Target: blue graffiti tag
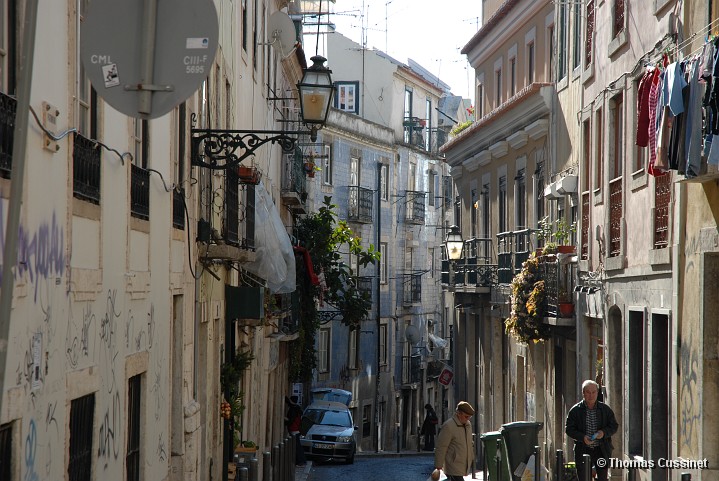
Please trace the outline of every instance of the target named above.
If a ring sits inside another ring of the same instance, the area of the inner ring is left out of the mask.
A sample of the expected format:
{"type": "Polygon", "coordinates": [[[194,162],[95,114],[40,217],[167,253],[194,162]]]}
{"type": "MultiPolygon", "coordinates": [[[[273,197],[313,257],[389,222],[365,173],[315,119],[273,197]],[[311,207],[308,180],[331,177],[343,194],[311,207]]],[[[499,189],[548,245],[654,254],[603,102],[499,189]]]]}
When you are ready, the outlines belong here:
{"type": "Polygon", "coordinates": [[[25,481],[38,481],[39,477],[35,470],[35,460],[37,444],[37,433],[34,418],[30,422],[30,432],[29,432],[25,442],[25,462],[26,468],[25,481]]]}
{"type": "MultiPolygon", "coordinates": [[[[46,279],[53,276],[61,276],[65,270],[65,258],[64,229],[58,224],[55,213],[53,212],[51,222],[41,224],[35,233],[29,232],[24,226],[20,225],[18,234],[17,255],[17,264],[15,272],[16,279],[28,275],[30,282],[35,283],[35,301],[37,301],[38,285],[35,281],[42,278],[46,279]]],[[[0,252],[3,252],[6,236],[5,228],[4,209],[0,208],[0,252]]],[[[0,271],[0,282],[2,276],[0,271]]]]}

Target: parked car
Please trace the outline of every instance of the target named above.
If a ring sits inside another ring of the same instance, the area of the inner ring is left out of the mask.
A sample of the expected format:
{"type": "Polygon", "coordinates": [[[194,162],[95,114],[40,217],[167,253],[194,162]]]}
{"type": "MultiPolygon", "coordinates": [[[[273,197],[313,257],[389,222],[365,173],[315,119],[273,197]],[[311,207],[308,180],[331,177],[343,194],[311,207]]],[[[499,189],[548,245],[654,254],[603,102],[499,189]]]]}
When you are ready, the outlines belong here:
{"type": "Polygon", "coordinates": [[[349,406],[352,400],[352,392],[346,390],[335,388],[315,388],[311,390],[311,398],[312,402],[319,401],[328,401],[339,402],[349,406]]]}
{"type": "Polygon", "coordinates": [[[356,451],[356,442],[354,434],[358,427],[353,424],[352,416],[348,407],[342,403],[327,401],[315,401],[306,408],[303,414],[300,439],[301,444],[306,456],[311,459],[328,461],[335,460],[340,460],[349,464],[353,464],[356,451]]]}

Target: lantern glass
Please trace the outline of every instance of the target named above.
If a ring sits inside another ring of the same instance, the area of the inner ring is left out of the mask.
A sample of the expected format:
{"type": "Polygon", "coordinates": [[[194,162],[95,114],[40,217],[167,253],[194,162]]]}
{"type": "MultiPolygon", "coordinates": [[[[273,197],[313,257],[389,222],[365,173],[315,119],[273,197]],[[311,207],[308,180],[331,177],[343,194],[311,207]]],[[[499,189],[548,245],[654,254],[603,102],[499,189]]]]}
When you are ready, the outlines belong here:
{"type": "Polygon", "coordinates": [[[464,243],[459,229],[457,225],[451,226],[450,230],[446,237],[445,244],[447,251],[449,259],[455,261],[461,259],[463,248],[464,243]]]}
{"type": "Polygon", "coordinates": [[[300,94],[300,106],[304,123],[309,124],[325,124],[334,89],[331,78],[331,71],[323,65],[326,59],[320,56],[314,56],[311,60],[315,63],[305,71],[302,80],[297,86],[300,94]]]}

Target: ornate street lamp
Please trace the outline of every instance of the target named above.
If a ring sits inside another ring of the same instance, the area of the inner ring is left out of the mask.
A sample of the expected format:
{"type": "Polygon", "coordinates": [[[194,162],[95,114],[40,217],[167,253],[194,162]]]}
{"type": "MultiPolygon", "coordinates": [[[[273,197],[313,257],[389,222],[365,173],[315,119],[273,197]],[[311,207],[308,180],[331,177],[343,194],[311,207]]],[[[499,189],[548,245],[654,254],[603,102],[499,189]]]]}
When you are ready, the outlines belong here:
{"type": "Polygon", "coordinates": [[[302,80],[297,85],[299,95],[301,114],[303,121],[311,130],[311,141],[315,143],[317,136],[317,132],[325,124],[328,114],[334,88],[331,77],[331,70],[324,66],[325,58],[319,55],[311,57],[313,65],[304,71],[302,80]]]}
{"type": "Polygon", "coordinates": [[[450,262],[451,261],[456,261],[461,259],[463,248],[464,243],[459,227],[455,225],[452,225],[448,233],[445,240],[445,245],[450,262]]]}
{"type": "MultiPolygon", "coordinates": [[[[254,154],[257,149],[266,143],[278,143],[285,152],[292,152],[299,136],[308,135],[306,131],[241,130],[196,129],[192,128],[192,164],[211,169],[234,169],[246,158],[254,154]]],[[[305,69],[301,81],[297,84],[301,113],[301,120],[310,130],[311,141],[315,142],[317,138],[317,131],[323,127],[328,115],[334,89],[331,77],[331,70],[324,66],[325,58],[318,55],[311,58],[313,65],[305,69]]]]}

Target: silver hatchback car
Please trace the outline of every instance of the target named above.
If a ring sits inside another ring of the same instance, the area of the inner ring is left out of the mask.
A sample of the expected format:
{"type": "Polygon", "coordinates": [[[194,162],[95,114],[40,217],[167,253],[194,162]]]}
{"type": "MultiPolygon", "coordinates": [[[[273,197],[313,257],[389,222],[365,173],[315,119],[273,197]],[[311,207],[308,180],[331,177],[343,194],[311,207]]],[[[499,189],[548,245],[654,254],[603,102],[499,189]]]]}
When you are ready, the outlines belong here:
{"type": "Polygon", "coordinates": [[[354,434],[357,428],[353,423],[351,413],[345,404],[327,401],[315,401],[306,408],[303,414],[300,441],[306,457],[317,460],[340,460],[349,464],[353,463],[356,450],[356,442],[354,434]]]}

